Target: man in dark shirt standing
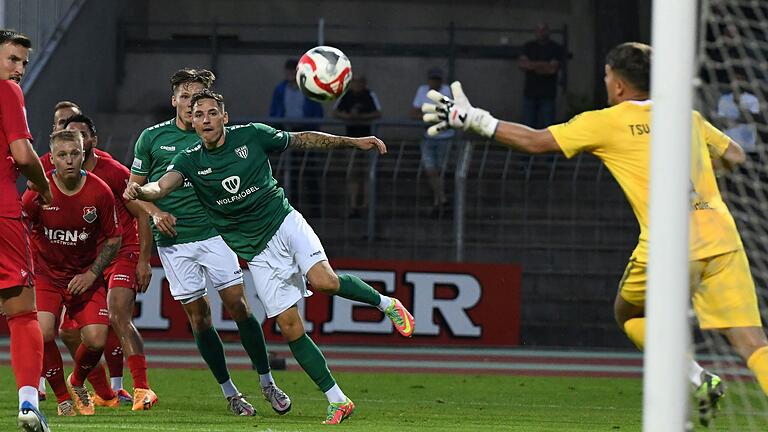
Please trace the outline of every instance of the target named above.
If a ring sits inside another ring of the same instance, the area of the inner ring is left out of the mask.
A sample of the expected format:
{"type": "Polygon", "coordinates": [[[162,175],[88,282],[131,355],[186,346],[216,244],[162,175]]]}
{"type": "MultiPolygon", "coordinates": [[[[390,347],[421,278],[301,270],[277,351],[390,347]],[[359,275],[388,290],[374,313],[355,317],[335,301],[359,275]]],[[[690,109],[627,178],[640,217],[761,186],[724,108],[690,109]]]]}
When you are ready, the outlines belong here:
{"type": "MultiPolygon", "coordinates": [[[[367,87],[367,81],[364,75],[356,75],[351,79],[349,91],[341,97],[334,108],[334,116],[347,122],[346,135],[350,137],[364,137],[372,135],[371,121],[381,117],[381,106],[375,93],[367,87]]],[[[368,206],[368,177],[367,173],[368,163],[368,156],[351,149],[350,154],[350,163],[347,170],[347,193],[349,201],[349,217],[361,217],[362,210],[368,206]],[[362,191],[362,202],[358,203],[357,197],[362,191]]]]}
{"type": "Polygon", "coordinates": [[[547,24],[541,23],[536,26],[536,39],[528,42],[523,46],[523,50],[519,60],[521,69],[526,73],[524,90],[523,123],[535,129],[542,129],[555,123],[555,101],[557,93],[557,78],[561,60],[563,55],[563,50],[561,45],[549,39],[550,30],[547,24]]]}

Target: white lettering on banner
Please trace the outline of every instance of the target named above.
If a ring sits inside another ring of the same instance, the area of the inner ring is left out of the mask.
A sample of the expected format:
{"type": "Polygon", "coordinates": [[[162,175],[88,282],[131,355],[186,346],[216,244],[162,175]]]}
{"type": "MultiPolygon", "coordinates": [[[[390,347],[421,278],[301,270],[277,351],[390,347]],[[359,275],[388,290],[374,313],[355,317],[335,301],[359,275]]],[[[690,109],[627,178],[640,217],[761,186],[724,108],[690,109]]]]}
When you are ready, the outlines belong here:
{"type": "MultiPolygon", "coordinates": [[[[353,307],[374,307],[356,303],[338,296],[333,296],[332,315],[331,320],[322,325],[322,329],[323,333],[345,332],[362,333],[388,334],[392,332],[392,322],[385,316],[378,322],[355,321],[353,318],[353,307]]],[[[354,275],[367,282],[383,282],[385,293],[395,293],[395,272],[389,271],[338,270],[337,273],[345,273],[354,275]]]]}
{"type": "Polygon", "coordinates": [[[435,324],[434,315],[435,310],[439,311],[450,330],[453,336],[476,337],[481,336],[481,328],[473,323],[465,311],[477,305],[481,297],[481,287],[478,280],[470,275],[459,274],[407,272],[404,280],[414,286],[413,300],[414,299],[412,312],[416,323],[414,334],[419,335],[439,335],[440,327],[435,324]],[[451,285],[458,291],[455,299],[435,299],[435,285],[451,285]]]}
{"type": "MultiPolygon", "coordinates": [[[[137,328],[163,330],[170,328],[170,323],[168,319],[163,317],[162,311],[163,285],[165,274],[163,267],[153,267],[150,285],[145,293],[139,293],[136,298],[136,303],[141,305],[140,310],[141,314],[133,319],[137,328]]],[[[237,326],[233,320],[224,318],[224,309],[220,296],[216,294],[208,282],[208,296],[211,306],[213,326],[220,330],[226,330],[237,331],[237,326]]],[[[244,270],[243,274],[245,289],[245,296],[257,320],[262,323],[266,320],[266,314],[261,302],[258,298],[249,270],[244,270]]],[[[297,304],[307,332],[312,332],[314,327],[312,322],[306,319],[304,298],[297,304]]]]}

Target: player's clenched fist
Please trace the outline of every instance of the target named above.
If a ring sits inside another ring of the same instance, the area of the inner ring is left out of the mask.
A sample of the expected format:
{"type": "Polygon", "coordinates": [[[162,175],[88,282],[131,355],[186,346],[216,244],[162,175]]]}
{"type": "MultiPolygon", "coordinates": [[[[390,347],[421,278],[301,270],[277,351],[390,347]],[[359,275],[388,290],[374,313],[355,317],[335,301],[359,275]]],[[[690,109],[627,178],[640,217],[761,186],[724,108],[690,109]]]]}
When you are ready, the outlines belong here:
{"type": "Polygon", "coordinates": [[[429,135],[433,136],[449,128],[470,130],[482,136],[489,138],[493,137],[499,121],[487,111],[472,106],[465,95],[460,82],[456,81],[451,84],[451,90],[455,99],[450,98],[435,90],[430,90],[426,96],[436,104],[426,103],[422,105],[423,119],[426,123],[434,123],[427,131],[429,135]]]}
{"type": "Polygon", "coordinates": [[[129,200],[135,200],[139,199],[140,195],[140,191],[141,185],[135,182],[129,182],[127,185],[122,198],[129,200]]]}

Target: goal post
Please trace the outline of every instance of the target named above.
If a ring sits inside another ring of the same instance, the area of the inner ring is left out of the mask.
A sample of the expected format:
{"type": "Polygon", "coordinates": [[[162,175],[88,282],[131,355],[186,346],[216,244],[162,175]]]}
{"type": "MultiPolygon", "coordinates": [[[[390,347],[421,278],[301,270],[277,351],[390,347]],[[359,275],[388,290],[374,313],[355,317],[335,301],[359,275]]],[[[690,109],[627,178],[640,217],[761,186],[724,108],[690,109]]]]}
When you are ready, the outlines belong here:
{"type": "Polygon", "coordinates": [[[688,236],[690,200],[689,191],[690,149],[693,96],[694,56],[696,33],[696,0],[654,0],[652,15],[652,44],[653,48],[651,78],[652,117],[650,190],[649,205],[649,248],[648,281],[646,304],[646,338],[644,354],[643,413],[643,431],[648,432],[679,432],[685,430],[689,414],[688,406],[689,390],[686,371],[690,349],[690,330],[687,315],[689,300],[689,255],[688,236]]]}

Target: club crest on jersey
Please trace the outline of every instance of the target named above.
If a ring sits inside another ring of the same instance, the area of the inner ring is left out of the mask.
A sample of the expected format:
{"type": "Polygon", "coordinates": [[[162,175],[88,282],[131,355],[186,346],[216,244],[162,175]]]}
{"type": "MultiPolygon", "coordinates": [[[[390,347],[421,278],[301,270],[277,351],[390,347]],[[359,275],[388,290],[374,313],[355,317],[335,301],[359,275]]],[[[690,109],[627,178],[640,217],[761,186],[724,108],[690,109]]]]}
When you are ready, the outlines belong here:
{"type": "Polygon", "coordinates": [[[246,159],[248,156],[248,150],[247,146],[242,146],[235,149],[235,153],[240,157],[244,159],[246,159]]]}
{"type": "Polygon", "coordinates": [[[83,208],[83,219],[88,223],[93,223],[97,218],[97,212],[96,208],[92,206],[88,206],[83,208]]]}
{"type": "Polygon", "coordinates": [[[221,184],[226,191],[233,194],[237,193],[239,191],[240,183],[240,176],[230,176],[223,180],[222,180],[221,184]]]}

